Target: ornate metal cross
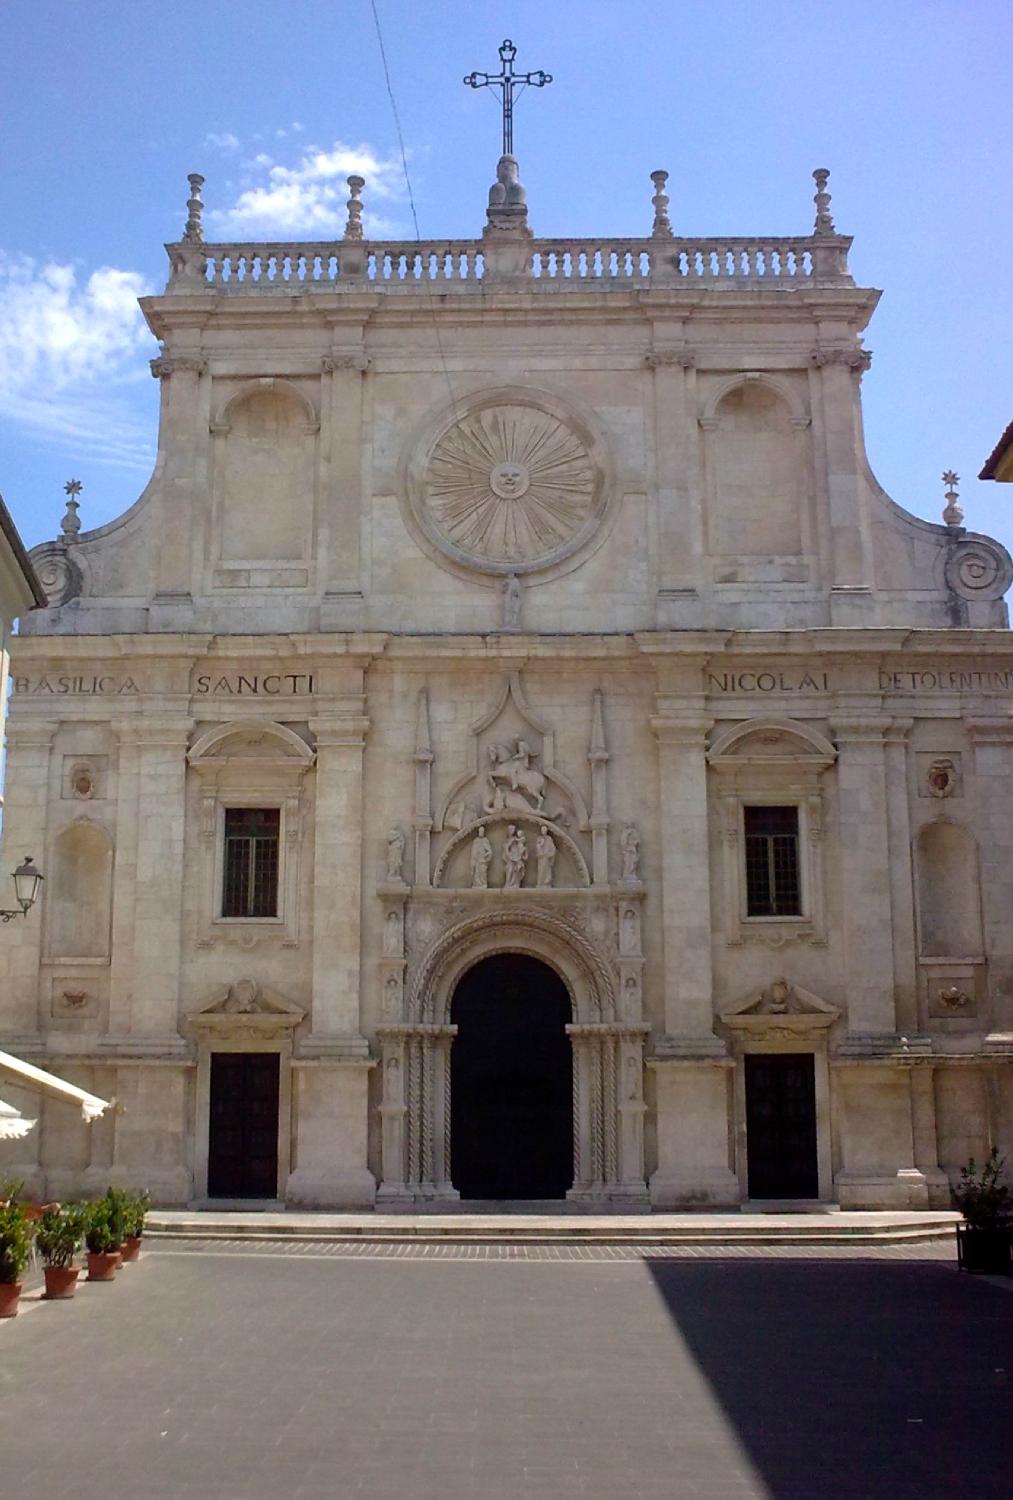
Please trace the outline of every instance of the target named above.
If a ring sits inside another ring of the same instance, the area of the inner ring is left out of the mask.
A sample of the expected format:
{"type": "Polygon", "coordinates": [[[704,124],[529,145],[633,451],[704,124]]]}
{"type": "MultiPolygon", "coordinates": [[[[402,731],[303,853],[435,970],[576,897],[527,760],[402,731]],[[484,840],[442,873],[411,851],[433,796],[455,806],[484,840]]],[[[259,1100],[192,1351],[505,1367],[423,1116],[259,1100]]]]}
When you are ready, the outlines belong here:
{"type": "Polygon", "coordinates": [[[517,50],[510,39],[505,39],[498,50],[502,65],[500,74],[493,75],[483,72],[474,72],[463,79],[464,84],[475,89],[486,86],[500,89],[502,99],[503,155],[513,155],[513,124],[514,90],[526,86],[543,87],[553,81],[552,75],[540,70],[521,75],[514,72],[513,63],[517,50]]]}

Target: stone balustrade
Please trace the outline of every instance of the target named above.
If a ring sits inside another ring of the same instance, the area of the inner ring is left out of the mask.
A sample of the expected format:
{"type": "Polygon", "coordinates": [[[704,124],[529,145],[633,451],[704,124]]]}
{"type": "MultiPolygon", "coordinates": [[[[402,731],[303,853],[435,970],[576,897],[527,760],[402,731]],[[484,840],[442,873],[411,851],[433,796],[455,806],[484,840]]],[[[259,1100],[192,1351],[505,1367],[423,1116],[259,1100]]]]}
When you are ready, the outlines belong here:
{"type": "Polygon", "coordinates": [[[801,237],[529,240],[503,239],[387,242],[350,241],[255,243],[177,243],[166,246],[170,261],[169,292],[208,290],[247,293],[286,289],[375,290],[395,291],[439,284],[440,291],[474,289],[482,282],[559,289],[596,285],[612,287],[785,287],[809,283],[854,285],[847,266],[848,236],[821,235],[801,237]]]}

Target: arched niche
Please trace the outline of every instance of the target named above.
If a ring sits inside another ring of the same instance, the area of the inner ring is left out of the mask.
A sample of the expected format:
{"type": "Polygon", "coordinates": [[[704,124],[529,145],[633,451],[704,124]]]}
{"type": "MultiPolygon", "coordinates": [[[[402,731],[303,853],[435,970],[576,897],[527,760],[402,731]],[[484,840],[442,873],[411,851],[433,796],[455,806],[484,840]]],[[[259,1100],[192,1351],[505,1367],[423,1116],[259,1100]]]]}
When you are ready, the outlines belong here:
{"type": "Polygon", "coordinates": [[[973,836],[959,824],[946,820],[938,820],[925,826],[918,835],[915,848],[915,860],[917,884],[919,945],[922,957],[976,958],[982,951],[982,936],[977,848],[973,836]]]}
{"type": "Polygon", "coordinates": [[[747,557],[793,557],[806,551],[803,510],[806,491],[808,418],[794,394],[782,383],[760,375],[738,377],[714,391],[699,420],[703,433],[708,516],[708,550],[712,555],[747,557]]]}
{"type": "Polygon", "coordinates": [[[78,820],[63,830],[56,838],[45,888],[48,957],[63,959],[108,959],[110,952],[114,847],[105,829],[90,820],[78,820]]]}
{"type": "Polygon", "coordinates": [[[291,586],[307,580],[290,565],[308,562],[312,552],[318,420],[311,403],[296,386],[284,380],[268,380],[245,386],[232,397],[211,429],[214,437],[214,559],[226,568],[259,567],[253,582],[263,585],[291,586]],[[275,579],[268,564],[280,571],[275,579]]]}

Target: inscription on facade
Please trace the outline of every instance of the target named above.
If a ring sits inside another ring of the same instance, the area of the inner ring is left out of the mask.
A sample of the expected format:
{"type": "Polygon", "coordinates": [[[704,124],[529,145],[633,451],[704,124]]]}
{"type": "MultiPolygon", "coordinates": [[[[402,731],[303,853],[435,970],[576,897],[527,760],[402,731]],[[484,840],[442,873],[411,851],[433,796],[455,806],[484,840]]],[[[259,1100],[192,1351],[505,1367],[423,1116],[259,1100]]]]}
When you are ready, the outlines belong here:
{"type": "Polygon", "coordinates": [[[956,669],[927,668],[919,670],[891,671],[880,669],[878,684],[881,692],[907,692],[925,690],[952,691],[988,689],[1013,692],[1013,669],[970,670],[956,669]]]}
{"type": "Polygon", "coordinates": [[[197,696],[308,696],[314,693],[314,675],[310,673],[260,673],[216,675],[212,673],[196,675],[192,692],[197,696]]]}
{"type": "Polygon", "coordinates": [[[69,675],[43,676],[34,679],[26,676],[18,676],[13,679],[13,691],[20,695],[117,695],[138,693],[139,689],[133,678],[113,675],[69,675]]]}
{"type": "Polygon", "coordinates": [[[761,671],[706,673],[708,690],[725,693],[732,692],[757,693],[830,692],[829,674],[823,671],[797,670],[761,671]]]}

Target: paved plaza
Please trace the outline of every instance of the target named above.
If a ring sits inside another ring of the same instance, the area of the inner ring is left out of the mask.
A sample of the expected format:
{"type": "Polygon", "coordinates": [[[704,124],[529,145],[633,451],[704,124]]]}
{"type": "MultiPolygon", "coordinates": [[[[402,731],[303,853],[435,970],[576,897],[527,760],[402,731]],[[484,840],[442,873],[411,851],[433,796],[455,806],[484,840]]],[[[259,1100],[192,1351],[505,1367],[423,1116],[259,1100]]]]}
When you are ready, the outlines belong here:
{"type": "Polygon", "coordinates": [[[73,1304],[28,1303],[25,1313],[0,1328],[0,1446],[3,1493],[22,1500],[191,1497],[249,1500],[367,1497],[371,1500],[511,1500],[515,1497],[744,1500],[926,1500],[1007,1496],[1013,1301],[1006,1286],[958,1275],[948,1246],[651,1252],[625,1247],[498,1247],[232,1244],[166,1240],[108,1286],[82,1286],[73,1304]]]}

